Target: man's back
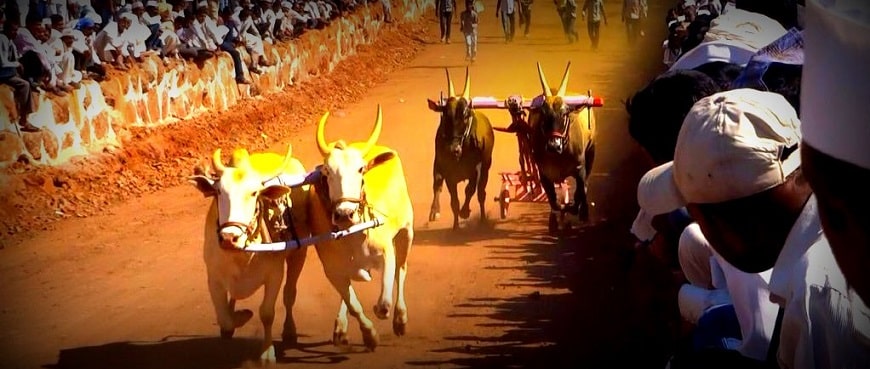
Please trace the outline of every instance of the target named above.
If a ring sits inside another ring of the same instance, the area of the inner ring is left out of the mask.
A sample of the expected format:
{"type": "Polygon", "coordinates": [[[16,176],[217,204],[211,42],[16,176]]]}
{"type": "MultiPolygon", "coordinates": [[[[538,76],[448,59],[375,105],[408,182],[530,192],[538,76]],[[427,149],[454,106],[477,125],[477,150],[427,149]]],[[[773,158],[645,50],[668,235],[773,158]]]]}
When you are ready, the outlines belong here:
{"type": "Polygon", "coordinates": [[[647,13],[647,5],[646,0],[624,0],[623,9],[623,17],[626,19],[640,19],[645,17],[647,13]]]}

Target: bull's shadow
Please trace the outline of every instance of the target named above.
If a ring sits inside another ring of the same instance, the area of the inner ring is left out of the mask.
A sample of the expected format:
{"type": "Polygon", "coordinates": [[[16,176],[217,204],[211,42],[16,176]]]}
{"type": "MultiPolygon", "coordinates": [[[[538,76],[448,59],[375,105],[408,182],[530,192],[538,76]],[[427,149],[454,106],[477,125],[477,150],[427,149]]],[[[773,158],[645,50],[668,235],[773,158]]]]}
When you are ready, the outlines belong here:
{"type": "Polygon", "coordinates": [[[546,224],[547,212],[535,213],[526,213],[510,216],[503,220],[499,219],[497,214],[487,213],[488,218],[486,222],[480,222],[478,213],[474,212],[468,220],[460,220],[460,227],[457,231],[452,229],[452,214],[449,209],[442,209],[442,216],[438,221],[426,223],[415,228],[414,244],[423,245],[452,246],[471,246],[474,242],[486,241],[494,239],[509,239],[511,244],[517,244],[538,243],[543,240],[553,241],[545,234],[524,230],[520,227],[513,226],[513,224],[546,224]]]}
{"type": "MultiPolygon", "coordinates": [[[[231,339],[223,339],[216,337],[187,336],[179,338],[167,337],[159,341],[145,342],[118,342],[95,346],[82,347],[62,350],[56,364],[42,365],[47,369],[70,369],[74,368],[103,369],[216,369],[249,368],[262,367],[258,358],[260,341],[256,339],[235,338],[231,339]]],[[[348,360],[347,353],[336,353],[331,342],[303,343],[292,348],[293,352],[290,357],[282,357],[281,342],[275,342],[278,363],[327,364],[348,360]]]]}
{"type": "MultiPolygon", "coordinates": [[[[633,240],[627,230],[631,220],[620,219],[599,223],[560,238],[556,245],[528,242],[493,249],[488,258],[517,261],[504,267],[522,270],[523,275],[503,281],[501,285],[532,287],[534,292],[507,298],[469,299],[456,304],[450,319],[486,318],[480,327],[502,327],[502,333],[496,336],[462,335],[443,337],[449,343],[433,352],[451,354],[451,358],[443,360],[407,361],[407,365],[414,367],[458,366],[465,368],[563,368],[610,367],[664,368],[669,343],[665,308],[660,297],[667,272],[652,265],[648,257],[636,254],[632,247],[633,240]]],[[[676,301],[675,296],[666,296],[667,301],[676,301]]]]}

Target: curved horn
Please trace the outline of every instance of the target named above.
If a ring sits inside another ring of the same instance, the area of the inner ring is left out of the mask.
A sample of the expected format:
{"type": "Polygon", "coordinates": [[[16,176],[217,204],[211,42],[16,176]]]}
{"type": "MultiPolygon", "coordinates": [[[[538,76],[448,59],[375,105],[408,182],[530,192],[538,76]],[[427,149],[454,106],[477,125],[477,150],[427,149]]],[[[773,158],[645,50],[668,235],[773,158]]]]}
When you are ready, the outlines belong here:
{"type": "Polygon", "coordinates": [[[465,85],[464,90],[462,95],[470,104],[470,79],[469,70],[467,66],[466,69],[466,74],[465,85]]]}
{"type": "Polygon", "coordinates": [[[318,148],[321,153],[324,157],[330,154],[330,150],[329,145],[325,142],[324,135],[324,128],[330,112],[326,111],[319,121],[317,128],[316,135],[316,140],[318,148]]]}
{"type": "Polygon", "coordinates": [[[276,172],[272,174],[269,178],[275,177],[279,175],[285,171],[289,166],[293,159],[292,154],[292,144],[288,144],[288,149],[285,156],[283,161],[280,167],[276,168],[276,172]]]}
{"type": "Polygon", "coordinates": [[[564,96],[566,92],[569,74],[569,71],[571,64],[570,60],[567,65],[558,91],[557,96],[564,96]]]}
{"type": "Polygon", "coordinates": [[[455,91],[454,86],[450,77],[449,70],[445,67],[445,72],[447,77],[448,87],[448,96],[451,97],[455,96],[455,91]]]}
{"type": "Polygon", "coordinates": [[[212,164],[215,171],[217,175],[221,175],[226,168],[222,161],[221,156],[221,149],[219,148],[214,151],[212,158],[212,164]]]}
{"type": "Polygon", "coordinates": [[[537,66],[540,82],[545,96],[547,97],[551,97],[552,93],[542,70],[540,63],[538,61],[537,66]]]}
{"type": "Polygon", "coordinates": [[[376,121],[373,129],[365,145],[361,151],[363,156],[365,156],[378,140],[381,131],[382,125],[382,111],[381,106],[382,105],[378,104],[378,109],[376,121]]]}

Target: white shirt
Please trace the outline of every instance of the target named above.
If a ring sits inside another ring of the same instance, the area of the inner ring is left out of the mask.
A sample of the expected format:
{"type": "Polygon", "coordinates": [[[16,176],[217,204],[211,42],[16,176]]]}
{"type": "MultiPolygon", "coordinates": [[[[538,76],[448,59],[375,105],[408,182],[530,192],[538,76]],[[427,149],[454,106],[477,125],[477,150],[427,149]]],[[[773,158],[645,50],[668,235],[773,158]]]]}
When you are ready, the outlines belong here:
{"type": "Polygon", "coordinates": [[[719,61],[728,62],[744,66],[748,63],[751,57],[759,50],[736,40],[718,40],[716,41],[705,41],[683,54],[670,68],[671,71],[676,70],[684,70],[693,69],[701,65],[711,62],[719,61]]]}
{"type": "Polygon", "coordinates": [[[815,196],[811,196],[790,232],[775,264],[770,281],[771,298],[784,308],[778,359],[780,366],[785,369],[866,368],[870,361],[870,311],[860,298],[849,288],[833,257],[830,247],[822,231],[815,196]]]}
{"type": "Polygon", "coordinates": [[[20,64],[18,61],[19,55],[16,46],[10,41],[6,35],[0,33],[0,68],[17,68],[20,64]]]}

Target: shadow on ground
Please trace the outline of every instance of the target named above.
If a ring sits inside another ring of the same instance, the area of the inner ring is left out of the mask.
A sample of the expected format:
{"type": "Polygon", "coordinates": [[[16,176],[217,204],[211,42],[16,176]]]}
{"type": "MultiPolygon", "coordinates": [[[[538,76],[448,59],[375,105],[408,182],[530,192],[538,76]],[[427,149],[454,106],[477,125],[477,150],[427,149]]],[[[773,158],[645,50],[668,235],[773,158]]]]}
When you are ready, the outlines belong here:
{"type": "MultiPolygon", "coordinates": [[[[186,336],[184,337],[167,337],[159,341],[149,342],[120,342],[62,350],[57,363],[41,366],[46,369],[70,369],[74,368],[103,369],[219,369],[242,368],[260,368],[264,366],[258,358],[260,341],[256,339],[235,338],[231,339],[223,339],[216,337],[186,336]]],[[[281,342],[276,340],[275,347],[277,356],[277,363],[297,365],[314,364],[332,364],[349,360],[349,355],[366,354],[365,348],[360,345],[356,345],[338,349],[329,341],[295,345],[290,348],[282,347],[281,342]],[[284,356],[284,349],[291,350],[293,356],[284,356]]]]}
{"type": "MultiPolygon", "coordinates": [[[[454,319],[488,317],[482,326],[503,328],[503,334],[496,337],[480,337],[472,335],[443,337],[450,345],[434,351],[467,355],[446,360],[408,361],[407,365],[417,367],[459,366],[469,368],[609,368],[623,366],[638,368],[663,368],[671,345],[676,314],[675,297],[669,271],[646,253],[634,251],[631,235],[626,232],[624,220],[587,226],[561,238],[555,245],[542,235],[529,236],[513,245],[493,246],[489,258],[518,261],[507,268],[524,270],[523,276],[504,281],[504,286],[524,286],[533,289],[533,293],[504,299],[473,299],[454,305],[460,312],[448,316],[454,319]]],[[[542,221],[526,219],[521,221],[542,221]]]]}

